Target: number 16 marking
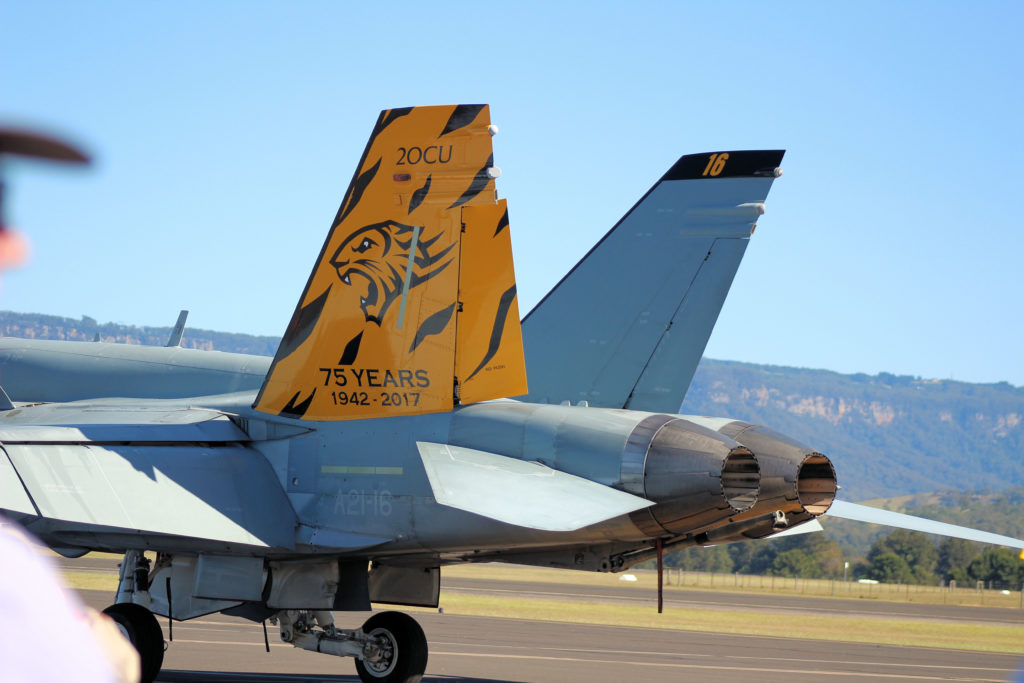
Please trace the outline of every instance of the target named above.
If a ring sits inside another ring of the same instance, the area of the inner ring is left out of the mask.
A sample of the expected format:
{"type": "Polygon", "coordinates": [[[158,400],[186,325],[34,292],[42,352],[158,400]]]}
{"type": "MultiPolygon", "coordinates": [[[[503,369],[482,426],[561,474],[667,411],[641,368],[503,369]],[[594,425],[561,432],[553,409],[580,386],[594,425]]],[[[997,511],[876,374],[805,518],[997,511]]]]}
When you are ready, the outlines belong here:
{"type": "Polygon", "coordinates": [[[717,153],[711,155],[706,167],[701,175],[716,177],[721,174],[729,157],[729,153],[717,153]]]}

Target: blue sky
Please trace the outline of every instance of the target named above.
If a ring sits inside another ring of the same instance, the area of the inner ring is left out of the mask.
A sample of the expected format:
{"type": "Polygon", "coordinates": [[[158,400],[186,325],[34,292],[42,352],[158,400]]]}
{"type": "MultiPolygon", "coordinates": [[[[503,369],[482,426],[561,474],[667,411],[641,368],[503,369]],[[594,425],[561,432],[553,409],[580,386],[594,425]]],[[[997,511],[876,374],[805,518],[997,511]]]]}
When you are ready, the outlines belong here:
{"type": "Polygon", "coordinates": [[[191,326],[278,336],[284,330],[379,109],[420,104],[488,102],[502,133],[494,140],[501,196],[509,198],[521,309],[525,313],[681,154],[725,149],[786,148],[786,160],[705,355],[716,358],[809,367],[1024,385],[1024,267],[1018,213],[1024,176],[1024,49],[1019,38],[1024,6],[1013,2],[699,3],[424,3],[264,2],[60,3],[44,2],[0,4],[0,123],[32,126],[67,135],[94,153],[94,166],[82,172],[19,161],[7,169],[9,220],[30,235],[34,256],[26,269],[4,273],[0,308],[145,325],[171,325],[179,308],[189,308],[191,326]]]}

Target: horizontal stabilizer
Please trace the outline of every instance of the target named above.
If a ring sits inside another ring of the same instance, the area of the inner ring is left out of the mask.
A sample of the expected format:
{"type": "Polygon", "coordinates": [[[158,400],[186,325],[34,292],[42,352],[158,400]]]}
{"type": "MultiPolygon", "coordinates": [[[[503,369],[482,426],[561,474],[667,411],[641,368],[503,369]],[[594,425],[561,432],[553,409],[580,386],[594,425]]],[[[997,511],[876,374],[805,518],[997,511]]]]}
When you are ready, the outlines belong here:
{"type": "Polygon", "coordinates": [[[773,534],[766,538],[774,539],[782,537],[798,535],[810,533],[820,532],[824,530],[817,518],[813,518],[808,521],[794,526],[789,527],[782,531],[773,534]]]}
{"type": "Polygon", "coordinates": [[[194,442],[213,443],[248,441],[250,437],[225,415],[219,411],[170,405],[133,406],[113,402],[107,405],[90,404],[88,408],[58,404],[34,406],[4,420],[0,427],[0,444],[102,442],[137,443],[141,442],[190,443],[194,442]]]}
{"type": "Polygon", "coordinates": [[[4,443],[0,451],[0,494],[15,491],[14,505],[0,499],[0,508],[30,514],[15,485],[20,480],[43,521],[73,546],[80,542],[88,547],[102,534],[144,542],[143,537],[177,537],[181,542],[222,552],[240,552],[240,547],[293,549],[295,542],[295,513],[267,459],[257,451],[234,445],[169,444],[158,447],[126,443],[4,443]],[[8,458],[17,480],[5,462],[8,458]]]}
{"type": "Polygon", "coordinates": [[[825,514],[835,517],[857,521],[883,525],[996,545],[1024,549],[1024,541],[1010,537],[926,519],[872,507],[836,500],[825,514]]]}
{"type": "Polygon", "coordinates": [[[601,522],[652,505],[651,501],[572,475],[552,469],[538,462],[525,461],[473,449],[428,442],[416,442],[437,503],[519,526],[546,531],[571,531],[601,522]]]}

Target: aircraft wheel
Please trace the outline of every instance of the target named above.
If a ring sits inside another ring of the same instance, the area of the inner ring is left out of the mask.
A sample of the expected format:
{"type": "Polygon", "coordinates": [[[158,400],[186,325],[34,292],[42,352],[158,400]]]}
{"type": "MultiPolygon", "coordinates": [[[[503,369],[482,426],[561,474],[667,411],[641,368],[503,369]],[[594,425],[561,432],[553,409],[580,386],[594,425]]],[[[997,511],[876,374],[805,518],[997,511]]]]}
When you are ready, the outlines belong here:
{"type": "Polygon", "coordinates": [[[418,683],[425,671],[428,655],[427,641],[422,629],[414,619],[403,613],[391,611],[376,614],[369,618],[362,627],[362,632],[375,638],[377,651],[374,658],[356,659],[356,669],[361,680],[365,683],[418,683]]]}
{"type": "Polygon", "coordinates": [[[149,683],[155,679],[161,669],[164,653],[164,642],[161,628],[154,615],[147,608],[131,603],[118,603],[107,608],[103,611],[114,620],[126,635],[139,654],[140,660],[140,683],[149,683]]]}

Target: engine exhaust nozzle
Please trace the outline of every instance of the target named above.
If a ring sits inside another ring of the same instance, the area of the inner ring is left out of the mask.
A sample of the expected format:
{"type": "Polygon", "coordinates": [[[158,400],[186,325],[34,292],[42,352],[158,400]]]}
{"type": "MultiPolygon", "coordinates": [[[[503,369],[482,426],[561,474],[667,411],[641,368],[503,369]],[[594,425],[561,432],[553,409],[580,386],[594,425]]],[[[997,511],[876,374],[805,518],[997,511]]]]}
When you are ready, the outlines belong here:
{"type": "Polygon", "coordinates": [[[680,418],[663,415],[652,415],[639,424],[631,436],[624,454],[624,468],[630,462],[637,462],[642,451],[642,485],[635,492],[658,504],[634,514],[633,519],[645,532],[654,535],[686,533],[696,528],[714,524],[753,507],[758,499],[761,475],[758,460],[750,449],[714,431],[680,418]]]}

